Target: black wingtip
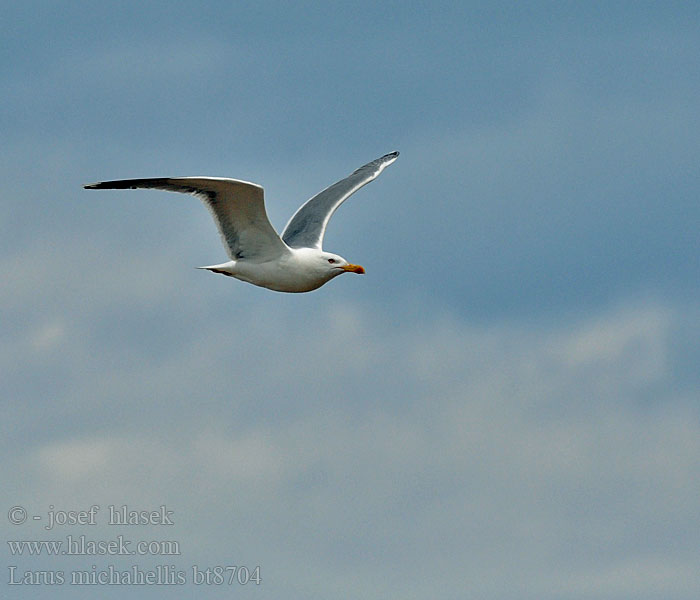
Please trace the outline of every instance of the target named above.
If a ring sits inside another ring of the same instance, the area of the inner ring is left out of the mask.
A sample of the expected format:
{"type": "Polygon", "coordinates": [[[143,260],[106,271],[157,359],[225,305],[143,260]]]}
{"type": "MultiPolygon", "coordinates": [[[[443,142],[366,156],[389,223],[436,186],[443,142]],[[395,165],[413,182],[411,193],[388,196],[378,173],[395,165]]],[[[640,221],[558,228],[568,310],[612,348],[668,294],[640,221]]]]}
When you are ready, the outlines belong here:
{"type": "Polygon", "coordinates": [[[399,155],[399,151],[393,151],[382,156],[373,161],[365,166],[374,165],[382,167],[396,160],[399,155]]]}
{"type": "Polygon", "coordinates": [[[98,189],[99,187],[99,183],[95,183],[93,184],[86,184],[82,187],[85,189],[98,189]]]}

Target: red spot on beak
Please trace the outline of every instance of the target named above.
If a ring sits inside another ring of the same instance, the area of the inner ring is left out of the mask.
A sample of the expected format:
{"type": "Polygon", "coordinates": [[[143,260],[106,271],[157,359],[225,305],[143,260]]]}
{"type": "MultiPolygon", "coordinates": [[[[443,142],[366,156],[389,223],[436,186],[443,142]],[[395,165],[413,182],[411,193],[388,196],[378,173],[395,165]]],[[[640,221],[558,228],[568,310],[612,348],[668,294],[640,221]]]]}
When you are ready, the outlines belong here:
{"type": "Polygon", "coordinates": [[[348,264],[343,267],[344,271],[351,272],[359,274],[365,274],[365,269],[361,266],[360,265],[348,264]]]}

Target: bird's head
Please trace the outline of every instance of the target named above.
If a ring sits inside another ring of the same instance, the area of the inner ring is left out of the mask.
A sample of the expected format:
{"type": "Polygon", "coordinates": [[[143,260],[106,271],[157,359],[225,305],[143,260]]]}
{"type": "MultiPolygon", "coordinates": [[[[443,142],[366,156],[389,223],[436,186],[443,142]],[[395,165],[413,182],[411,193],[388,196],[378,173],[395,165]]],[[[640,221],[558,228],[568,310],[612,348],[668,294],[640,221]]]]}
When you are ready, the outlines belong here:
{"type": "Polygon", "coordinates": [[[364,267],[350,263],[342,257],[338,255],[326,252],[321,252],[318,256],[318,261],[319,269],[325,270],[329,279],[346,272],[361,274],[365,273],[364,267]]]}

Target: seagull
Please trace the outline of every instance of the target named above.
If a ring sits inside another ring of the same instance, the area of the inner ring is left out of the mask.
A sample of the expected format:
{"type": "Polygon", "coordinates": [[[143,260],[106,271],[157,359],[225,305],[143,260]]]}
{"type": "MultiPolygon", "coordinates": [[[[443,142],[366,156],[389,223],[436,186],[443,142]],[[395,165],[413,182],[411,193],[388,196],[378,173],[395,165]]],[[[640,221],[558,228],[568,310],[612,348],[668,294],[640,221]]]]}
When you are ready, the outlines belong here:
{"type": "Polygon", "coordinates": [[[108,181],[84,185],[84,189],[128,189],[149,188],[191,194],[202,199],[211,212],[220,233],[223,244],[231,260],[225,263],[198,268],[229,276],[262,287],[281,292],[299,293],[315,290],[337,276],[347,272],[365,274],[364,267],[350,263],[339,255],[323,251],[322,244],[327,224],[335,211],[349,196],[374,179],[400,155],[396,151],[385,155],[361,167],[345,178],[328,187],[311,198],[298,209],[287,224],[281,236],[275,231],[266,214],[263,188],[257,184],[229,178],[206,177],[151,178],[108,181]]]}

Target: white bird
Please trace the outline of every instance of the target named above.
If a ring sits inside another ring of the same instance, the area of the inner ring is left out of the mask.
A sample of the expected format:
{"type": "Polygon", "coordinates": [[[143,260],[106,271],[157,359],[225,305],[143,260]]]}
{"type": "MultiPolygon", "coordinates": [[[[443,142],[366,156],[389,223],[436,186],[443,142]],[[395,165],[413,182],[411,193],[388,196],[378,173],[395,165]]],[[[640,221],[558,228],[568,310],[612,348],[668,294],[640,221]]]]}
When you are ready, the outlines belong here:
{"type": "Polygon", "coordinates": [[[391,152],[361,167],[348,176],[318,193],[301,206],[291,218],[280,237],[272,226],[265,211],[263,188],[256,184],[228,178],[207,177],[152,178],[109,181],[85,185],[85,189],[126,189],[149,188],[192,194],[202,199],[210,210],[218,227],[224,245],[231,260],[221,264],[198,268],[233,277],[246,282],[280,292],[307,292],[318,288],[336,276],[348,272],[363,274],[365,268],[350,263],[339,255],[322,251],[322,243],[326,227],[331,216],[344,200],[375,178],[389,165],[397,159],[399,152],[391,152]]]}

